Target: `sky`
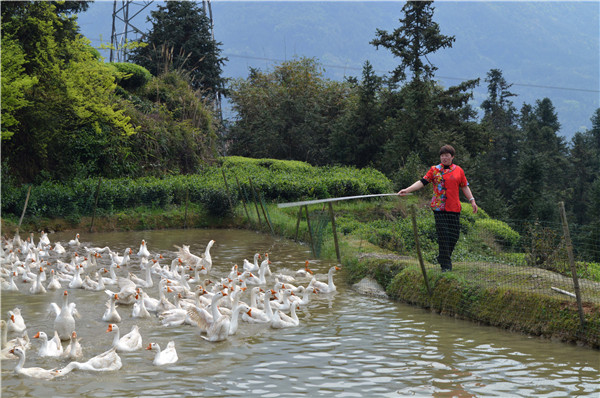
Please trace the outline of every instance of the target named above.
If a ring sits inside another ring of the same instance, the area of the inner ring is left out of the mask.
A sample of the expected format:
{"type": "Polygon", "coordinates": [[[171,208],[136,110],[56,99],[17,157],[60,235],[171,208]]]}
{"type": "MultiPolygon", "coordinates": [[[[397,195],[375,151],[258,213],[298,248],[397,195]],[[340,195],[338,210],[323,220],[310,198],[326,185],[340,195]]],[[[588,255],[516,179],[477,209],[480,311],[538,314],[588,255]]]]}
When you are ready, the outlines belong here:
{"type": "MultiPolygon", "coordinates": [[[[442,33],[457,36],[453,48],[433,54],[430,59],[439,68],[435,76],[445,86],[455,85],[465,80],[480,77],[482,82],[474,91],[473,106],[478,107],[487,96],[486,73],[493,68],[501,69],[507,81],[513,84],[511,91],[519,95],[513,99],[518,110],[523,102],[534,104],[537,99],[548,97],[552,100],[563,127],[559,133],[568,139],[574,133],[591,127],[590,117],[600,105],[600,47],[599,2],[542,2],[436,1],[434,20],[440,23],[442,33]]],[[[399,62],[389,51],[375,48],[369,44],[378,28],[390,31],[398,27],[402,2],[344,2],[344,19],[336,18],[334,6],[339,7],[339,2],[294,2],[307,5],[294,15],[289,15],[289,7],[282,6],[283,2],[257,2],[212,0],[215,40],[222,42],[222,54],[230,59],[223,69],[224,77],[246,78],[249,67],[266,69],[295,56],[314,57],[322,63],[326,72],[325,77],[340,81],[346,76],[360,76],[364,61],[369,59],[378,74],[388,74],[399,62]],[[339,35],[347,40],[326,40],[322,35],[339,30],[339,35]],[[257,11],[258,7],[269,7],[269,13],[257,11]],[[318,28],[325,24],[331,25],[328,30],[318,28]]],[[[78,16],[82,31],[97,47],[100,43],[100,34],[105,43],[110,43],[113,1],[96,1],[88,11],[78,16]]],[[[158,1],[136,1],[130,5],[130,14],[140,12],[130,22],[144,31],[149,27],[144,23],[149,10],[157,7],[158,1]]],[[[116,19],[116,30],[123,29],[122,23],[116,19]]]]}

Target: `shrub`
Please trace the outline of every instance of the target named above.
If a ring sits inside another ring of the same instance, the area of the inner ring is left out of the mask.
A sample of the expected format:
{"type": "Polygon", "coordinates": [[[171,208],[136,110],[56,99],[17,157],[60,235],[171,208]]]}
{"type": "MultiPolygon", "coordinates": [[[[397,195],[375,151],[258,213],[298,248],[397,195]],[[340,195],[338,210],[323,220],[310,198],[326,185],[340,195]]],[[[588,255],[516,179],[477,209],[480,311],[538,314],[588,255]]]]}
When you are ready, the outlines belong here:
{"type": "Polygon", "coordinates": [[[117,80],[117,84],[127,90],[135,90],[144,86],[151,80],[152,76],[150,72],[144,67],[131,63],[123,63],[113,62],[112,64],[118,72],[117,80]]]}
{"type": "Polygon", "coordinates": [[[481,232],[486,231],[492,234],[496,242],[506,248],[516,248],[520,240],[520,235],[504,222],[488,218],[486,219],[477,219],[475,222],[476,229],[481,232]]]}

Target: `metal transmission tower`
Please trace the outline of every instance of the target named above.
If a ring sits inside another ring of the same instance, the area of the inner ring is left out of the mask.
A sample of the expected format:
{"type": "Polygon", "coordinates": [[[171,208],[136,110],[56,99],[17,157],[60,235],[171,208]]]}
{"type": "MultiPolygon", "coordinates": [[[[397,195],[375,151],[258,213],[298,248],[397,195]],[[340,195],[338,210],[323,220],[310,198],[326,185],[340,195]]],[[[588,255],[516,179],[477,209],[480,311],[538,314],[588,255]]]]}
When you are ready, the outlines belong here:
{"type": "Polygon", "coordinates": [[[145,33],[132,24],[132,20],[154,2],[151,0],[142,1],[122,0],[120,1],[114,0],[113,4],[112,23],[110,58],[110,62],[118,61],[119,62],[126,62],[128,59],[128,53],[127,42],[138,40],[138,38],[145,33]]]}
{"type": "MultiPolygon", "coordinates": [[[[211,38],[214,42],[214,26],[212,12],[211,4],[210,0],[203,0],[202,3],[203,9],[206,15],[208,16],[210,23],[211,38]]],[[[217,91],[215,97],[215,110],[219,116],[220,119],[223,120],[222,113],[222,108],[221,104],[222,100],[220,91],[217,91]]]]}

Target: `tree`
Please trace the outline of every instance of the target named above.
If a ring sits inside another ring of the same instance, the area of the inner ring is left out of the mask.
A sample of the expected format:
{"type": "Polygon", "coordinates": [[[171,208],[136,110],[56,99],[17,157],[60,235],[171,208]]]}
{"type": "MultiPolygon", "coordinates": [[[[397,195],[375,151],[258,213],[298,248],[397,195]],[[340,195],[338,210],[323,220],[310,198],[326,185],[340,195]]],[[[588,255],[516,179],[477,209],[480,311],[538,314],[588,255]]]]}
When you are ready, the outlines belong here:
{"type": "Polygon", "coordinates": [[[348,102],[353,104],[346,108],[347,114],[332,134],[330,141],[330,150],[332,162],[345,165],[352,165],[362,168],[376,163],[386,139],[383,133],[383,106],[381,97],[382,93],[382,78],[376,75],[370,62],[366,60],[363,70],[362,82],[355,84],[353,92],[348,102]]]}
{"type": "Polygon", "coordinates": [[[155,76],[169,70],[178,69],[190,73],[192,87],[196,89],[201,88],[206,96],[214,99],[217,93],[224,93],[226,80],[222,76],[222,67],[228,59],[220,56],[222,43],[215,41],[212,36],[210,22],[204,11],[196,2],[188,1],[167,1],[165,5],[159,5],[157,11],[152,11],[148,21],[152,23],[152,29],[140,40],[146,46],[140,46],[132,50],[130,60],[146,68],[155,76]]]}
{"type": "Polygon", "coordinates": [[[453,36],[441,35],[439,25],[433,19],[434,10],[433,1],[407,1],[402,9],[405,17],[399,20],[401,26],[391,33],[377,28],[376,38],[370,42],[377,47],[381,46],[390,50],[394,56],[401,58],[401,63],[393,72],[392,81],[399,82],[406,79],[406,70],[409,69],[413,75],[413,81],[431,80],[437,68],[427,61],[427,55],[434,53],[443,48],[451,47],[455,40],[453,36]],[[423,57],[427,62],[423,62],[423,57]]]}
{"type": "Polygon", "coordinates": [[[384,153],[379,164],[380,169],[388,175],[396,172],[406,161],[410,153],[417,153],[423,161],[430,162],[443,143],[450,143],[459,147],[468,144],[467,135],[477,146],[480,140],[473,122],[475,112],[467,104],[472,95],[469,91],[479,83],[478,79],[467,81],[446,90],[433,81],[434,72],[438,69],[428,61],[427,56],[443,48],[451,47],[455,37],[442,35],[438,24],[433,21],[434,6],[432,1],[407,1],[402,9],[404,17],[399,20],[401,25],[391,33],[378,29],[375,39],[370,42],[377,47],[381,46],[391,51],[393,55],[400,58],[400,65],[393,70],[390,80],[391,86],[406,80],[408,69],[412,74],[412,80],[395,93],[394,108],[388,108],[384,125],[384,135],[390,137],[384,146],[384,153]]]}
{"type": "Polygon", "coordinates": [[[8,35],[2,35],[2,51],[1,64],[2,72],[0,76],[1,80],[2,101],[0,102],[1,106],[2,121],[1,130],[1,138],[3,141],[8,139],[14,135],[14,129],[18,127],[19,123],[17,115],[20,109],[30,105],[30,101],[25,96],[39,80],[35,77],[30,76],[24,73],[25,54],[17,42],[9,38],[8,35]]]}
{"type": "Polygon", "coordinates": [[[517,188],[515,188],[512,202],[514,207],[513,217],[520,219],[537,219],[545,221],[557,220],[557,202],[569,196],[569,164],[567,160],[567,148],[563,138],[557,135],[559,127],[558,119],[550,99],[545,98],[536,102],[535,108],[525,103],[521,113],[521,121],[524,132],[523,140],[519,150],[518,166],[515,181],[517,188]],[[535,187],[535,194],[532,194],[532,187],[535,187]]]}
{"type": "Polygon", "coordinates": [[[248,79],[239,79],[233,82],[230,93],[233,107],[238,116],[228,136],[228,154],[259,158],[263,157],[281,159],[306,161],[316,165],[330,164],[330,160],[328,151],[331,132],[343,114],[347,103],[349,88],[347,84],[327,80],[322,77],[322,69],[313,58],[302,58],[280,63],[270,73],[251,68],[248,79]]]}
{"type": "Polygon", "coordinates": [[[508,205],[515,188],[514,173],[518,165],[519,146],[522,140],[520,131],[517,124],[517,112],[509,98],[516,95],[508,90],[512,85],[507,83],[499,69],[492,69],[487,74],[486,81],[488,85],[488,98],[482,102],[481,106],[484,111],[484,115],[481,121],[481,125],[488,139],[488,144],[479,153],[477,164],[474,175],[474,180],[481,193],[478,196],[478,203],[493,217],[506,219],[508,216],[508,205]]]}
{"type": "MultiPolygon", "coordinates": [[[[98,61],[90,50],[89,41],[77,34],[75,19],[57,11],[56,6],[49,2],[26,2],[15,4],[11,2],[9,7],[2,6],[2,26],[3,44],[9,44],[9,51],[2,53],[3,76],[6,69],[10,77],[11,69],[18,70],[17,82],[26,83],[18,106],[13,106],[10,116],[14,118],[11,131],[14,135],[3,134],[4,159],[20,180],[28,182],[51,175],[61,178],[73,178],[74,159],[64,155],[78,140],[78,134],[83,128],[102,131],[105,125],[108,132],[120,135],[134,134],[134,130],[114,99],[115,75],[112,68],[98,61]],[[10,38],[14,43],[4,42],[10,38]]],[[[11,85],[3,84],[3,88],[11,85]]]]}

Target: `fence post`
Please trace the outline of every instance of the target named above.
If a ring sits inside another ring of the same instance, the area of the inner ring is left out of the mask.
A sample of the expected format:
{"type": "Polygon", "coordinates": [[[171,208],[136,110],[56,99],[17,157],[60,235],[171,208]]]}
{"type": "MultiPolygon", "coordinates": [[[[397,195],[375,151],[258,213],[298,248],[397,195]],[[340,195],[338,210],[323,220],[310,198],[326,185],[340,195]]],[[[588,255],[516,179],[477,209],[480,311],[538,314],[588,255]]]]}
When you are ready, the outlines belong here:
{"type": "Polygon", "coordinates": [[[302,207],[299,208],[299,209],[297,221],[296,226],[295,241],[298,241],[299,227],[301,219],[302,213],[302,207]]]}
{"type": "Polygon", "coordinates": [[[19,221],[17,229],[17,234],[18,234],[21,224],[25,214],[29,199],[32,186],[31,184],[28,189],[28,191],[24,205],[22,212],[22,214],[19,221]]]}
{"type": "Polygon", "coordinates": [[[184,223],[183,228],[186,229],[187,227],[187,216],[188,210],[189,192],[189,186],[186,186],[186,191],[185,206],[184,219],[184,223]]]}
{"type": "Polygon", "coordinates": [[[242,189],[238,179],[236,175],[234,175],[242,201],[245,213],[249,222],[250,220],[248,211],[246,207],[246,204],[243,192],[242,193],[242,189]]]}
{"type": "Polygon", "coordinates": [[[222,173],[226,189],[230,206],[230,207],[233,213],[233,204],[231,199],[231,195],[228,184],[226,176],[223,168],[221,168],[222,173]]]}
{"type": "Polygon", "coordinates": [[[341,259],[336,230],[335,217],[333,209],[332,202],[328,202],[330,215],[331,217],[332,229],[334,240],[334,244],[336,252],[337,259],[339,264],[341,264],[341,259]]]}
{"type": "Polygon", "coordinates": [[[274,230],[271,223],[270,222],[269,218],[265,209],[265,205],[263,204],[263,200],[257,191],[257,197],[259,198],[262,211],[264,217],[266,222],[268,225],[272,233],[273,234],[274,234],[274,230]]]}
{"type": "Polygon", "coordinates": [[[96,212],[99,195],[100,185],[101,187],[101,181],[102,177],[100,177],[99,180],[96,191],[95,196],[95,202],[93,210],[92,218],[90,226],[89,232],[92,232],[93,227],[95,219],[96,212]]]}
{"type": "Polygon", "coordinates": [[[257,198],[255,192],[252,180],[253,179],[249,178],[250,186],[254,200],[255,207],[257,215],[259,226],[261,229],[262,227],[261,219],[260,215],[257,202],[257,198]]]}
{"type": "Polygon", "coordinates": [[[313,257],[316,257],[316,252],[314,244],[314,240],[310,223],[310,219],[307,206],[305,205],[304,205],[307,221],[308,231],[309,229],[309,234],[311,242],[311,248],[313,253],[313,257]]]}
{"type": "Polygon", "coordinates": [[[582,305],[581,293],[574,258],[572,246],[564,204],[564,202],[559,202],[559,206],[562,222],[564,236],[571,270],[578,309],[582,330],[585,326],[585,318],[582,305]]]}
{"type": "Polygon", "coordinates": [[[412,224],[414,235],[416,247],[417,255],[424,278],[424,279],[429,296],[431,297],[432,293],[429,284],[427,274],[422,256],[419,238],[418,235],[418,230],[416,220],[416,213],[415,206],[411,206],[411,212],[412,224]]]}

